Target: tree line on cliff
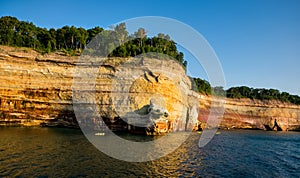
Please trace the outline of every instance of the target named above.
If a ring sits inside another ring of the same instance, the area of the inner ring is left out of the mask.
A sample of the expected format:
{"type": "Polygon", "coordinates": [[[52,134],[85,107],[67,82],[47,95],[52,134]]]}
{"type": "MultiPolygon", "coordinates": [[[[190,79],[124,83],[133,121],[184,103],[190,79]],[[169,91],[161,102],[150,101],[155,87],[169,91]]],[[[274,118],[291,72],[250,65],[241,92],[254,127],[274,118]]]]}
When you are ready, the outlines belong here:
{"type": "Polygon", "coordinates": [[[209,95],[213,94],[219,96],[225,96],[229,98],[246,98],[262,100],[278,100],[284,102],[292,103],[295,104],[300,105],[300,97],[297,95],[292,95],[286,92],[280,92],[279,90],[275,89],[255,88],[251,88],[246,86],[232,87],[226,90],[219,86],[215,87],[212,87],[208,81],[198,78],[193,78],[193,80],[194,88],[199,92],[203,94],[209,95]]]}
{"type": "MultiPolygon", "coordinates": [[[[173,58],[186,67],[188,62],[184,60],[183,53],[178,51],[175,42],[169,38],[170,36],[160,33],[156,36],[152,37],[147,37],[146,29],[140,28],[133,34],[129,34],[124,23],[119,24],[108,30],[105,30],[98,26],[93,28],[87,29],[80,27],[71,26],[66,26],[57,29],[51,28],[49,29],[37,27],[32,22],[19,21],[17,18],[9,16],[0,17],[0,45],[4,45],[20,47],[28,47],[43,53],[48,53],[57,51],[61,51],[71,55],[79,54],[85,49],[85,51],[91,54],[107,54],[111,57],[123,57],[136,56],[140,54],[151,52],[163,53],[173,58]],[[86,49],[87,44],[94,41],[93,38],[101,38],[97,40],[98,46],[97,50],[91,49],[86,49]],[[97,36],[100,32],[102,36],[97,36]]],[[[233,87],[226,90],[221,87],[212,87],[208,81],[198,78],[191,78],[192,80],[194,90],[204,94],[210,95],[213,94],[220,96],[225,96],[231,98],[246,98],[264,100],[278,100],[295,104],[300,104],[300,97],[296,95],[292,95],[286,92],[281,92],[275,89],[257,89],[244,86],[238,87],[233,87]]]]}
{"type": "Polygon", "coordinates": [[[178,51],[175,42],[167,35],[160,33],[156,36],[152,37],[147,37],[146,29],[140,28],[133,34],[129,34],[124,23],[111,27],[111,29],[105,30],[98,26],[93,28],[87,29],[80,27],[70,26],[66,26],[56,29],[52,28],[48,29],[35,26],[32,22],[19,21],[17,18],[9,16],[4,16],[0,18],[0,44],[4,45],[20,47],[28,47],[43,53],[48,53],[57,51],[61,51],[71,55],[80,54],[92,40],[95,37],[101,38],[96,41],[100,43],[98,50],[87,50],[88,52],[96,54],[107,54],[107,56],[116,57],[123,57],[136,56],[140,54],[151,52],[163,53],[173,58],[186,67],[187,63],[184,59],[183,53],[178,51]],[[102,36],[97,36],[100,32],[102,36]]]}

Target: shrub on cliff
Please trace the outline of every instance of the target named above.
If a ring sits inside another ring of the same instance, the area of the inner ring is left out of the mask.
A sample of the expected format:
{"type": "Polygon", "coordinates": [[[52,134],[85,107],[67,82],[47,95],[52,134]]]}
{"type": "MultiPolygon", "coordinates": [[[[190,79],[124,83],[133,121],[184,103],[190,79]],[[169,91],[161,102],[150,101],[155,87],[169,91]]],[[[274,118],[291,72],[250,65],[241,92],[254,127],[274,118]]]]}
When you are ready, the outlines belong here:
{"type": "Polygon", "coordinates": [[[275,89],[271,89],[259,88],[261,89],[254,88],[250,88],[246,86],[242,86],[240,87],[235,87],[229,88],[226,92],[227,95],[226,96],[230,98],[246,98],[264,100],[278,100],[283,102],[287,102],[295,104],[300,104],[300,97],[296,95],[292,95],[286,92],[280,92],[279,90],[275,89]]]}
{"type": "Polygon", "coordinates": [[[97,40],[99,48],[95,51],[88,51],[92,55],[105,54],[109,51],[113,51],[108,55],[111,57],[124,57],[135,56],[143,53],[154,52],[162,53],[170,56],[186,67],[187,63],[184,59],[183,53],[178,51],[175,42],[167,35],[161,33],[153,37],[147,37],[147,33],[145,29],[141,28],[137,30],[134,34],[129,34],[124,23],[119,24],[106,31],[100,27],[95,27],[87,30],[81,27],[70,26],[66,26],[57,29],[51,28],[49,30],[45,28],[36,27],[33,23],[29,22],[19,21],[16,17],[5,16],[0,18],[0,44],[4,45],[22,47],[28,47],[43,53],[48,53],[56,51],[62,51],[69,55],[76,55],[84,49],[85,49],[87,44],[91,42],[93,38],[97,38],[97,34],[101,33],[101,39],[97,40]],[[97,50],[101,53],[96,53],[97,50]],[[104,45],[107,48],[103,48],[104,45]]]}

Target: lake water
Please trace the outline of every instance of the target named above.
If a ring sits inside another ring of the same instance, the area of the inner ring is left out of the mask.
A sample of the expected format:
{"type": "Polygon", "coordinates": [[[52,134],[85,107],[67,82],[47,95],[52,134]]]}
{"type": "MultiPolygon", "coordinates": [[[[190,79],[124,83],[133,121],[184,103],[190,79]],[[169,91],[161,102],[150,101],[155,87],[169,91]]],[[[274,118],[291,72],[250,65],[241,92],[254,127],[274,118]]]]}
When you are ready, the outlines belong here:
{"type": "MultiPolygon", "coordinates": [[[[192,133],[190,138],[179,148],[174,152],[163,158],[153,161],[141,163],[130,163],[114,159],[107,156],[99,151],[90,143],[87,140],[80,130],[56,128],[33,128],[11,127],[0,127],[0,177],[10,176],[33,177],[144,177],[249,177],[300,177],[300,133],[292,132],[285,133],[281,132],[249,131],[221,131],[221,134],[215,136],[211,142],[203,148],[198,148],[199,133],[192,133]]],[[[144,136],[140,136],[142,140],[144,136]]]]}

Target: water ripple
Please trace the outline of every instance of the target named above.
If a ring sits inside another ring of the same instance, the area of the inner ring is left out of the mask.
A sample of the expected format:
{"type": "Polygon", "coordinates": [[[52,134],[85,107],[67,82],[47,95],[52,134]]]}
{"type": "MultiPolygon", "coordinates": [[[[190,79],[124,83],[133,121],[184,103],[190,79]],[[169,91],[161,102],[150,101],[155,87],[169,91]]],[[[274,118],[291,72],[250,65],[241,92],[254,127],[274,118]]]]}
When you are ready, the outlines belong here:
{"type": "MultiPolygon", "coordinates": [[[[300,134],[291,132],[290,133],[251,131],[221,131],[221,135],[216,135],[210,143],[204,149],[197,146],[200,135],[196,133],[191,134],[190,138],[179,148],[172,153],[160,159],[143,163],[129,163],[111,158],[98,151],[95,147],[88,142],[79,130],[46,128],[11,128],[0,128],[0,177],[12,177],[16,176],[27,177],[299,177],[300,161],[300,134]]],[[[140,138],[141,141],[145,140],[145,136],[133,136],[135,140],[140,138]]],[[[170,140],[170,142],[176,142],[176,140],[170,140]]]]}

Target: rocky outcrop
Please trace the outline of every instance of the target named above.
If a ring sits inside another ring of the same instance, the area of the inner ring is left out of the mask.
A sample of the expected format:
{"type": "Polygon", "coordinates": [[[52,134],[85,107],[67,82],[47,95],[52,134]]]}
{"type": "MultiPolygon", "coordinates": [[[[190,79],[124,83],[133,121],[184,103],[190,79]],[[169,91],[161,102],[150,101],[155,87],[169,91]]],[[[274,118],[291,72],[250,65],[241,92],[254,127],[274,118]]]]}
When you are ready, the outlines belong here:
{"type": "Polygon", "coordinates": [[[72,84],[74,69],[74,65],[73,65],[77,58],[75,57],[69,57],[55,54],[49,55],[42,55],[34,51],[24,48],[14,48],[3,46],[0,47],[0,84],[0,124],[5,125],[14,124],[27,126],[42,125],[60,126],[77,127],[77,123],[74,114],[72,106],[72,84]]]}
{"type": "Polygon", "coordinates": [[[148,132],[159,133],[192,129],[196,121],[197,114],[191,113],[193,104],[197,103],[197,93],[190,90],[191,86],[191,82],[185,74],[184,68],[178,63],[172,60],[161,60],[146,58],[141,58],[143,64],[139,61],[128,58],[116,58],[104,59],[101,64],[96,61],[78,61],[78,57],[69,57],[58,54],[44,55],[39,54],[31,50],[23,48],[11,48],[2,46],[0,58],[1,62],[0,67],[1,82],[0,91],[0,122],[5,125],[12,124],[16,124],[30,126],[36,125],[49,126],[57,126],[78,127],[77,120],[82,125],[92,125],[97,131],[103,127],[102,119],[111,130],[129,130],[135,132],[146,132],[147,130],[143,127],[148,126],[148,132]],[[82,76],[88,76],[96,69],[97,76],[94,81],[94,88],[87,89],[87,84],[85,80],[81,82],[82,76]],[[80,106],[82,110],[76,117],[73,109],[80,106]],[[141,120],[144,116],[149,118],[145,121],[141,120]],[[84,71],[78,76],[78,70],[84,71]],[[154,103],[154,99],[163,101],[154,103]],[[131,67],[126,67],[129,63],[131,67]],[[92,107],[93,112],[89,112],[92,107]],[[135,62],[139,62],[136,64],[132,65],[135,62]]]}
{"type": "MultiPolygon", "coordinates": [[[[198,94],[190,90],[191,84],[182,66],[174,61],[140,58],[136,60],[129,58],[112,58],[104,60],[100,66],[98,62],[84,61],[78,62],[79,57],[69,57],[58,53],[42,55],[32,50],[24,48],[15,48],[0,46],[0,125],[47,126],[78,127],[77,120],[73,109],[83,105],[83,111],[76,116],[85,115],[79,121],[84,125],[93,125],[93,129],[100,130],[104,127],[103,119],[110,129],[116,131],[130,131],[138,133],[147,133],[151,134],[187,130],[191,129],[195,124],[197,115],[200,122],[200,127],[204,127],[209,114],[214,114],[218,109],[210,109],[211,103],[216,102],[221,99],[203,95],[198,98],[198,94]],[[75,74],[78,66],[85,71],[83,76],[88,76],[96,69],[97,76],[94,85],[96,90],[75,90],[86,84],[78,82],[74,87],[74,77],[81,78],[75,74]],[[148,129],[143,128],[145,125],[148,129]]],[[[226,99],[224,116],[220,124],[220,128],[229,129],[236,129],[293,130],[300,130],[300,106],[274,101],[264,101],[245,99],[226,99]]]]}
{"type": "MultiPolygon", "coordinates": [[[[224,116],[223,117],[220,124],[220,128],[227,129],[251,129],[287,131],[300,131],[300,106],[294,105],[289,103],[285,103],[278,101],[270,100],[272,101],[266,101],[246,99],[227,99],[226,100],[224,116]]],[[[209,96],[201,95],[199,111],[199,120],[205,123],[210,113],[210,103],[214,100],[218,100],[218,98],[213,98],[209,96]]]]}
{"type": "Polygon", "coordinates": [[[141,132],[149,134],[156,134],[165,133],[171,131],[177,131],[192,130],[197,120],[197,111],[192,109],[197,107],[198,98],[198,94],[191,90],[191,80],[185,75],[185,70],[180,64],[173,60],[168,60],[167,58],[159,59],[142,56],[135,58],[118,58],[104,59],[87,56],[82,56],[80,61],[93,61],[94,64],[101,63],[99,70],[90,70],[90,66],[77,66],[76,77],[73,87],[74,91],[73,97],[75,109],[79,123],[87,129],[96,129],[101,130],[104,124],[100,122],[95,123],[95,120],[99,121],[98,115],[103,119],[110,130],[120,131],[121,130],[133,132],[141,132]],[[90,112],[90,115],[85,112],[91,110],[92,106],[97,111],[96,115],[90,112]],[[92,91],[91,85],[95,86],[96,90],[92,91]],[[95,105],[92,103],[99,103],[95,105]]]}

